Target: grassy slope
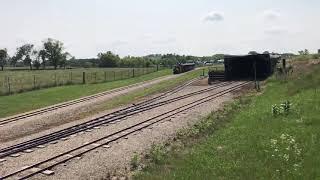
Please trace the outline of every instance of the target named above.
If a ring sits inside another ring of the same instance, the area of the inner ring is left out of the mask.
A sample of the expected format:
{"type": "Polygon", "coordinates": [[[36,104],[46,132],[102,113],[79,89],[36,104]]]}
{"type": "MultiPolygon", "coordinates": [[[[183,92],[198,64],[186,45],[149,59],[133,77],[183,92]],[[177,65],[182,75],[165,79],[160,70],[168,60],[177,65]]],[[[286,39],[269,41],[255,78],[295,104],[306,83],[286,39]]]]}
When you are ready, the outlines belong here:
{"type": "Polygon", "coordinates": [[[98,84],[75,85],[58,87],[33,91],[14,95],[10,96],[0,96],[0,117],[4,117],[18,113],[24,112],[39,108],[58,103],[78,98],[85,96],[120,87],[144,81],[171,74],[173,70],[164,70],[134,78],[123,80],[98,84]]]}
{"type": "Polygon", "coordinates": [[[135,179],[319,179],[320,177],[320,97],[320,65],[317,65],[312,74],[302,76],[286,83],[275,80],[269,80],[265,91],[260,96],[243,98],[230,105],[225,112],[219,113],[220,115],[213,114],[193,128],[185,131],[171,147],[153,148],[150,154],[152,162],[150,166],[144,172],[137,175],[135,179]],[[272,105],[279,104],[285,100],[290,100],[293,105],[291,112],[287,115],[273,116],[271,112],[272,105]],[[219,128],[222,120],[224,128],[219,128]],[[225,124],[226,121],[230,122],[225,124]]]}

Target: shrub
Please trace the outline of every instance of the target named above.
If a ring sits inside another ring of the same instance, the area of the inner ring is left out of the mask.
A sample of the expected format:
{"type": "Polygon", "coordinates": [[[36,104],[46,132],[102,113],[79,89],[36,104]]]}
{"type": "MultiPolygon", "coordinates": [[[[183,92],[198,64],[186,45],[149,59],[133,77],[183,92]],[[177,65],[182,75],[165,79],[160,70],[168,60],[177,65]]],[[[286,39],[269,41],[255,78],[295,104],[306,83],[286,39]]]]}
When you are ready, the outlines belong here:
{"type": "Polygon", "coordinates": [[[290,101],[287,100],[287,101],[282,102],[280,105],[276,104],[272,105],[272,112],[273,116],[282,115],[280,114],[285,114],[285,115],[289,114],[290,108],[291,110],[292,104],[291,105],[290,101]]]}
{"type": "Polygon", "coordinates": [[[139,164],[139,159],[138,154],[135,153],[133,157],[132,156],[130,163],[132,171],[133,170],[137,169],[137,168],[139,164]]]}

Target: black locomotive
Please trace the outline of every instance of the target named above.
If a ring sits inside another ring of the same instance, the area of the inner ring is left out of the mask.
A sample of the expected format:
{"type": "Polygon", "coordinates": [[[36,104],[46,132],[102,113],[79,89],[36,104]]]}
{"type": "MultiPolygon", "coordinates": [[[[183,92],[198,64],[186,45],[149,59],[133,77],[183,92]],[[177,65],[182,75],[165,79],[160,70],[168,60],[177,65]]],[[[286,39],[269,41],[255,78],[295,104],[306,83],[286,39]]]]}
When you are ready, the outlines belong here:
{"type": "Polygon", "coordinates": [[[193,70],[195,69],[195,63],[186,63],[182,64],[181,63],[177,64],[173,69],[173,73],[175,74],[178,74],[193,70]]]}

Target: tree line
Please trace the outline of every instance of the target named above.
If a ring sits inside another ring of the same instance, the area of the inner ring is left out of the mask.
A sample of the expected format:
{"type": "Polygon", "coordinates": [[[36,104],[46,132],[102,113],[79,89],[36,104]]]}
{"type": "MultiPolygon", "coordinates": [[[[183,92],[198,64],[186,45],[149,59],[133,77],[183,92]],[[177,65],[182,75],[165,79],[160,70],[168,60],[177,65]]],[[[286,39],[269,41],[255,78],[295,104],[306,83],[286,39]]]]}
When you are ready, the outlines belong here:
{"type": "Polygon", "coordinates": [[[11,58],[8,54],[7,49],[0,49],[0,64],[2,71],[5,65],[10,65],[14,67],[19,63],[23,63],[24,65],[29,66],[31,70],[34,68],[38,69],[42,66],[44,70],[47,65],[52,65],[56,70],[58,66],[65,67],[68,60],[72,57],[68,52],[64,51],[64,47],[62,42],[54,39],[49,38],[44,40],[41,48],[38,49],[32,44],[27,43],[17,48],[15,53],[11,58]]]}
{"type": "Polygon", "coordinates": [[[0,64],[2,71],[5,66],[10,66],[14,67],[21,66],[27,66],[31,69],[46,69],[47,66],[53,66],[56,70],[59,66],[60,68],[71,67],[81,67],[85,68],[96,67],[107,67],[111,68],[116,67],[148,67],[160,65],[162,66],[171,67],[178,63],[182,63],[193,62],[197,63],[206,62],[214,62],[218,60],[223,58],[223,54],[218,54],[211,56],[206,56],[200,57],[187,55],[169,54],[153,54],[141,57],[127,56],[121,58],[120,56],[110,51],[99,53],[96,58],[81,59],[77,59],[69,54],[71,53],[66,52],[63,44],[61,41],[49,38],[42,41],[42,48],[37,48],[32,44],[28,43],[16,48],[16,51],[12,57],[8,55],[7,49],[0,49],[0,64]]]}
{"type": "Polygon", "coordinates": [[[68,65],[75,67],[119,67],[148,67],[155,66],[159,65],[167,67],[171,67],[178,63],[183,63],[192,62],[196,63],[207,62],[216,62],[220,59],[223,59],[224,54],[218,54],[211,56],[205,56],[201,57],[184,55],[172,54],[153,54],[145,56],[139,57],[130,56],[126,56],[122,58],[110,51],[106,51],[108,52],[98,54],[97,58],[79,59],[75,59],[68,61],[68,65]]]}

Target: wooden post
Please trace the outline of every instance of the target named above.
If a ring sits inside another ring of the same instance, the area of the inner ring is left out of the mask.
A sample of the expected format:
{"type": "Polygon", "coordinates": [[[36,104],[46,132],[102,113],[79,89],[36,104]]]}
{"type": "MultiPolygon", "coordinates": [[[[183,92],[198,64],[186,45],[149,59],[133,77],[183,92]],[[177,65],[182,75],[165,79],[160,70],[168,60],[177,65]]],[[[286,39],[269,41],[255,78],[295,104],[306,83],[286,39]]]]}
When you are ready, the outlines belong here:
{"type": "Polygon", "coordinates": [[[73,80],[72,76],[72,72],[70,72],[70,83],[71,85],[73,80]]]}
{"type": "Polygon", "coordinates": [[[8,75],[7,79],[8,91],[9,94],[11,94],[11,90],[10,77],[8,75]]]}
{"type": "Polygon", "coordinates": [[[113,76],[114,82],[116,79],[116,74],[114,70],[113,72],[113,76]]]}
{"type": "Polygon", "coordinates": [[[257,79],[256,76],[256,61],[254,59],[254,79],[255,83],[257,79]]]}
{"type": "Polygon", "coordinates": [[[86,82],[86,76],[84,71],[83,73],[83,84],[87,83],[86,82]]]}
{"type": "Polygon", "coordinates": [[[34,74],[33,79],[33,89],[37,88],[36,87],[36,76],[34,74]]]}
{"type": "Polygon", "coordinates": [[[260,85],[258,81],[257,80],[257,75],[256,64],[256,60],[254,60],[254,75],[255,87],[257,91],[260,91],[260,85]]]}
{"type": "Polygon", "coordinates": [[[132,75],[134,76],[131,77],[135,77],[135,71],[133,67],[132,71],[132,75]]]}
{"type": "Polygon", "coordinates": [[[107,72],[105,70],[104,75],[104,80],[106,83],[107,79],[107,72]]]}
{"type": "Polygon", "coordinates": [[[55,86],[57,86],[57,74],[56,73],[54,74],[55,80],[55,86]]]}
{"type": "Polygon", "coordinates": [[[159,64],[157,64],[157,71],[159,71],[159,64]]]}

